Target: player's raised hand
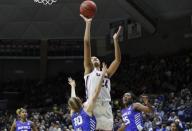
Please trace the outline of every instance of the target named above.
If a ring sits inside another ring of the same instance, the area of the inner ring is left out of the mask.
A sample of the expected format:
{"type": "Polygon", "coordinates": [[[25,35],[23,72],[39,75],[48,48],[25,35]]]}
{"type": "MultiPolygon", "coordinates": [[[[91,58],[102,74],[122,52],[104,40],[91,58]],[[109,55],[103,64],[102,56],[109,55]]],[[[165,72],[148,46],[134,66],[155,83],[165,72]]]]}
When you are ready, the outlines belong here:
{"type": "Polygon", "coordinates": [[[122,29],[122,26],[119,26],[118,30],[113,36],[114,41],[115,40],[118,40],[120,33],[122,29]]]}
{"type": "Polygon", "coordinates": [[[104,63],[102,63],[102,75],[105,75],[107,71],[107,65],[104,63]]]}
{"type": "Polygon", "coordinates": [[[68,79],[68,84],[72,87],[76,87],[76,83],[75,80],[73,80],[70,76],[68,79]]]}
{"type": "Polygon", "coordinates": [[[90,23],[92,22],[92,18],[87,18],[81,14],[80,13],[80,17],[82,17],[87,24],[87,22],[90,23]]]}
{"type": "Polygon", "coordinates": [[[146,106],[149,102],[149,99],[147,95],[141,95],[141,97],[145,105],[146,103],[146,106]]]}

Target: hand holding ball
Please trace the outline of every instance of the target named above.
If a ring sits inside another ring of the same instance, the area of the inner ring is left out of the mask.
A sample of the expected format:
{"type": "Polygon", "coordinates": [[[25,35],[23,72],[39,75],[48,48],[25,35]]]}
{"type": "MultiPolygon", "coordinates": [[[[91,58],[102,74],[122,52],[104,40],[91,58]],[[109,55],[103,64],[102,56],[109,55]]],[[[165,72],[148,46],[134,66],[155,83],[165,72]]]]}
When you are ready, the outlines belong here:
{"type": "Polygon", "coordinates": [[[80,6],[80,15],[81,13],[84,17],[89,18],[93,18],[95,16],[97,9],[96,5],[93,1],[89,0],[85,0],[87,1],[82,2],[80,6]]]}

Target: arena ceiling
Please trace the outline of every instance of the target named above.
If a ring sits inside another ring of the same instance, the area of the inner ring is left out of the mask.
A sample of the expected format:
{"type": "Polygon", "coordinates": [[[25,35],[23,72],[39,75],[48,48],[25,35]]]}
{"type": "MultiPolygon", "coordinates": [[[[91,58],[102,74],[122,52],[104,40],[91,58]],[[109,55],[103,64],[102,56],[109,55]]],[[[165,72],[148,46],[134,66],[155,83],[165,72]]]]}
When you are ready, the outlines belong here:
{"type": "MultiPolygon", "coordinates": [[[[37,4],[32,1],[34,0],[0,0],[0,38],[67,38],[82,37],[84,30],[84,24],[83,20],[79,17],[79,6],[83,0],[59,0],[51,6],[45,6],[41,4],[37,4]]],[[[100,0],[96,2],[98,7],[98,11],[93,24],[93,36],[104,37],[109,27],[108,23],[117,19],[127,17],[127,13],[122,10],[117,4],[115,0],[100,0]]]]}
{"type": "MultiPolygon", "coordinates": [[[[0,0],[0,39],[7,39],[11,38],[16,39],[24,38],[35,39],[58,38],[83,38],[84,26],[83,20],[79,16],[79,5],[84,0],[59,0],[51,6],[46,6],[39,4],[33,2],[33,0],[0,0]]],[[[114,21],[128,18],[132,12],[130,12],[126,4],[122,5],[120,1],[127,1],[125,0],[95,0],[98,8],[98,11],[94,19],[92,29],[93,37],[104,37],[109,30],[109,23],[114,21]]],[[[134,0],[134,2],[137,6],[142,8],[150,17],[167,18],[172,18],[181,16],[192,13],[192,1],[190,0],[154,0],[134,0]]],[[[134,17],[134,13],[130,16],[134,17]]],[[[131,0],[127,0],[128,2],[131,0]]]]}
{"type": "Polygon", "coordinates": [[[131,1],[137,3],[135,4],[142,8],[147,12],[151,12],[151,13],[153,17],[157,17],[163,19],[172,19],[180,17],[187,15],[192,15],[192,0],[128,0],[126,1],[131,1]]]}

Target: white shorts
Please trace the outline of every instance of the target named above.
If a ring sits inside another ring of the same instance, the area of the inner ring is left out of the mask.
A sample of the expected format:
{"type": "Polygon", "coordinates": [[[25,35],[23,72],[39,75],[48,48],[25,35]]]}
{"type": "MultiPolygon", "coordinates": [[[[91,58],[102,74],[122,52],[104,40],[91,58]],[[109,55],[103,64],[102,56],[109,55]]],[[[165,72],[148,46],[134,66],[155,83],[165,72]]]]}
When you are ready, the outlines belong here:
{"type": "Polygon", "coordinates": [[[110,102],[105,102],[100,101],[96,102],[95,106],[94,111],[93,111],[97,121],[96,128],[98,130],[113,130],[113,116],[111,106],[109,103],[110,102]]]}

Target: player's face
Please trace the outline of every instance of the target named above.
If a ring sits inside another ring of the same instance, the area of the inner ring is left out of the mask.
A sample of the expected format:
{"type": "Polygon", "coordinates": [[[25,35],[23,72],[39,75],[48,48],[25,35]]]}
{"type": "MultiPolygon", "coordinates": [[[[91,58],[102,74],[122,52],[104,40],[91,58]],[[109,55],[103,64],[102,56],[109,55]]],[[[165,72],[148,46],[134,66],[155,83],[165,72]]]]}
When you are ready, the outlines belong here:
{"type": "Polygon", "coordinates": [[[175,123],[172,123],[171,126],[171,131],[177,131],[177,128],[175,123]]]}
{"type": "Polygon", "coordinates": [[[100,67],[100,61],[97,57],[93,56],[92,58],[91,56],[91,61],[94,67],[100,67]]]}
{"type": "Polygon", "coordinates": [[[20,114],[20,117],[23,119],[27,118],[27,111],[26,110],[22,110],[20,114]]]}
{"type": "Polygon", "coordinates": [[[130,101],[132,100],[132,97],[130,93],[125,93],[123,97],[123,104],[127,104],[131,102],[130,101]]]}

